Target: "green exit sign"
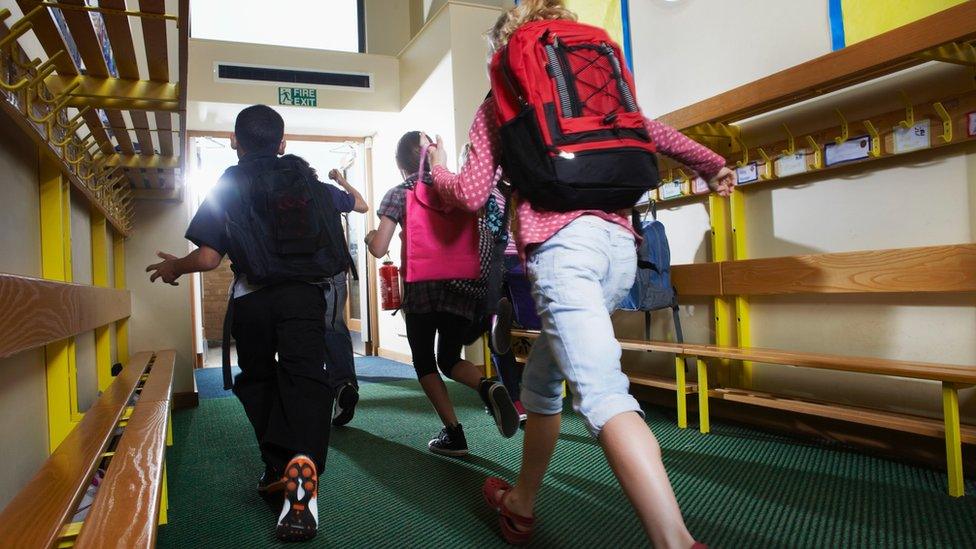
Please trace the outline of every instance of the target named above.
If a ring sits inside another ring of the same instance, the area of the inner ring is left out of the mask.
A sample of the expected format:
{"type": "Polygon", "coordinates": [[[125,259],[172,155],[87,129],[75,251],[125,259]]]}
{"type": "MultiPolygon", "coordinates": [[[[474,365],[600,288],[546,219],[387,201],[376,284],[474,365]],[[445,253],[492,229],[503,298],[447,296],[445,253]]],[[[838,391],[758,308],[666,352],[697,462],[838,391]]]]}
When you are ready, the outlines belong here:
{"type": "Polygon", "coordinates": [[[308,88],[278,87],[278,101],[280,105],[315,107],[317,106],[317,90],[308,88]]]}

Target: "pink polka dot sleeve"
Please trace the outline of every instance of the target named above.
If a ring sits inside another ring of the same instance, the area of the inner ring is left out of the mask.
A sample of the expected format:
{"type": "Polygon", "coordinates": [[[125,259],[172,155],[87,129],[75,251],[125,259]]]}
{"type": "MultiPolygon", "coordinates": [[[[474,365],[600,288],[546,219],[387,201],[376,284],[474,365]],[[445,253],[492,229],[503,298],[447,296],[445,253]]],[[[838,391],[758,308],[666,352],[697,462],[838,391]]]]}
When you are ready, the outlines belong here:
{"type": "Polygon", "coordinates": [[[655,120],[645,119],[646,126],[660,153],[685,165],[696,172],[704,179],[712,179],[725,165],[725,159],[713,151],[689,138],[673,128],[655,120]]]}
{"type": "Polygon", "coordinates": [[[483,103],[477,112],[469,132],[469,138],[471,145],[466,162],[455,175],[443,166],[436,166],[432,172],[435,187],[443,199],[448,203],[469,211],[476,211],[484,206],[497,179],[496,173],[499,168],[500,155],[497,125],[495,121],[494,103],[490,100],[483,103]]]}

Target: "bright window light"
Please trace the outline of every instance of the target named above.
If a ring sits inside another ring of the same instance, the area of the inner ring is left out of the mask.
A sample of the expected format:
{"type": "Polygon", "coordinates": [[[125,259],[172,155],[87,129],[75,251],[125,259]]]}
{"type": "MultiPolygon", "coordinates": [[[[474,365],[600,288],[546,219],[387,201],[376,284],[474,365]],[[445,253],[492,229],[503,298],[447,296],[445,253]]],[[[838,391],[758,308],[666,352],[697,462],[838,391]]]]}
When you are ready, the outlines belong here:
{"type": "Polygon", "coordinates": [[[358,0],[278,0],[271,2],[264,0],[204,0],[191,2],[191,33],[194,38],[351,52],[358,52],[360,47],[358,0]]]}

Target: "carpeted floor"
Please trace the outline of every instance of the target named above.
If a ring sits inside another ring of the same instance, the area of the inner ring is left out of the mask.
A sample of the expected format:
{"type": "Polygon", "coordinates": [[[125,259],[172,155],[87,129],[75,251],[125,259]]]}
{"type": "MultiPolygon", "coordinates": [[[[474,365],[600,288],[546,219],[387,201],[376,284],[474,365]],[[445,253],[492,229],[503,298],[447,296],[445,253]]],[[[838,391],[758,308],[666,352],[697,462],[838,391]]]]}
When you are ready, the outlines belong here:
{"type": "MultiPolygon", "coordinates": [[[[700,539],[716,547],[971,547],[976,535],[976,496],[954,499],[946,496],[944,473],[879,459],[843,449],[807,445],[757,431],[716,423],[710,436],[675,428],[672,410],[648,408],[648,422],[660,440],[669,473],[690,529],[700,539]]],[[[334,430],[328,465],[320,483],[320,535],[310,546],[361,547],[500,547],[494,516],[482,502],[479,489],[486,474],[513,478],[518,465],[521,434],[510,440],[501,439],[473,391],[448,383],[473,454],[464,460],[439,457],[426,451],[426,443],[440,426],[415,379],[362,384],[362,401],[351,426],[334,430]]],[[[168,453],[170,523],[160,529],[158,544],[162,548],[215,547],[237,548],[274,546],[273,526],[278,510],[269,508],[254,492],[254,483],[262,469],[250,428],[236,398],[203,399],[197,409],[174,413],[175,444],[168,453]]],[[[568,413],[538,509],[539,523],[535,547],[647,547],[639,525],[612,476],[599,449],[575,414],[568,413]]],[[[976,483],[967,482],[967,493],[976,495],[976,483]]]]}
{"type": "MultiPolygon", "coordinates": [[[[358,383],[381,382],[415,378],[415,372],[411,366],[380,357],[364,357],[360,356],[355,359],[358,383]]],[[[204,368],[195,370],[198,394],[201,399],[232,397],[232,392],[223,390],[222,368],[204,368]]],[[[240,373],[240,369],[236,365],[231,367],[233,375],[240,373]]]]}

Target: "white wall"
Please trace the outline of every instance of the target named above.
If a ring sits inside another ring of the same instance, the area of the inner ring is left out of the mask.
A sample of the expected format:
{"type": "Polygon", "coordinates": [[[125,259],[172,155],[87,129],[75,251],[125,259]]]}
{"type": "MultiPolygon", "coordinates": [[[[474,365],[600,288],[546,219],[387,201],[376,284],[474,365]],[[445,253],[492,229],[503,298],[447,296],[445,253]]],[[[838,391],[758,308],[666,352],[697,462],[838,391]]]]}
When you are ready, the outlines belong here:
{"type": "MultiPolygon", "coordinates": [[[[0,510],[25,485],[48,454],[47,401],[44,354],[43,349],[37,349],[0,360],[0,429],[5,441],[0,448],[0,510]]],[[[4,197],[0,204],[0,250],[0,272],[26,276],[39,277],[41,273],[37,164],[38,160],[35,146],[5,114],[0,114],[0,185],[4,197]]]]}
{"type": "MultiPolygon", "coordinates": [[[[89,207],[80,194],[72,192],[71,201],[71,222],[72,282],[80,284],[92,285],[91,228],[89,207]]],[[[78,405],[78,411],[85,412],[98,396],[94,331],[88,331],[75,336],[75,352],[78,405]]]]}
{"type": "Polygon", "coordinates": [[[656,0],[630,0],[631,28],[635,75],[641,106],[649,116],[657,116],[830,52],[829,24],[826,0],[738,0],[734,2],[723,0],[687,0],[676,2],[656,0]]]}
{"type": "MultiPolygon", "coordinates": [[[[752,190],[746,196],[748,256],[759,257],[974,242],[974,201],[976,194],[976,153],[955,152],[924,161],[910,159],[854,171],[844,176],[826,175],[799,186],[752,190]]],[[[635,69],[640,102],[649,115],[660,115],[830,52],[826,2],[809,0],[794,2],[771,0],[694,0],[672,3],[651,0],[631,0],[635,69]]],[[[976,365],[976,297],[874,296],[758,297],[752,300],[752,343],[756,346],[976,365]]],[[[923,382],[759,365],[755,367],[755,388],[940,417],[939,387],[923,382]]],[[[701,201],[661,213],[671,240],[673,263],[708,261],[707,208],[701,201]]],[[[711,341],[710,314],[696,314],[711,307],[704,301],[692,308],[684,307],[688,341],[711,341]]],[[[962,393],[963,416],[970,422],[976,421],[976,391],[962,393]]],[[[832,107],[815,104],[802,116],[808,120],[811,112],[832,114],[832,107]]],[[[671,369],[669,360],[655,367],[671,369]]],[[[791,119],[787,111],[775,121],[791,119]]]]}
{"type": "Polygon", "coordinates": [[[151,284],[144,267],[160,260],[155,255],[158,250],[182,256],[188,252],[190,246],[183,236],[189,220],[187,205],[156,201],[136,201],[134,216],[134,228],[131,236],[126,242],[126,263],[127,283],[132,295],[132,315],[129,322],[131,353],[169,349],[176,350],[176,368],[173,385],[173,393],[195,391],[192,369],[193,361],[190,282],[185,276],[176,287],[157,282],[151,284]]]}
{"type": "MultiPolygon", "coordinates": [[[[455,155],[453,98],[450,92],[452,83],[451,58],[448,54],[439,62],[398,116],[380,129],[374,138],[373,159],[373,183],[374,195],[372,201],[374,211],[369,215],[375,215],[375,210],[388,190],[399,184],[403,180],[395,163],[395,150],[397,142],[404,132],[421,129],[431,135],[439,134],[444,137],[449,158],[455,155]]],[[[405,326],[401,315],[392,316],[380,313],[379,318],[379,333],[381,349],[409,355],[410,351],[406,338],[405,326]]],[[[400,241],[397,233],[390,247],[390,255],[400,266],[400,241]]]]}

